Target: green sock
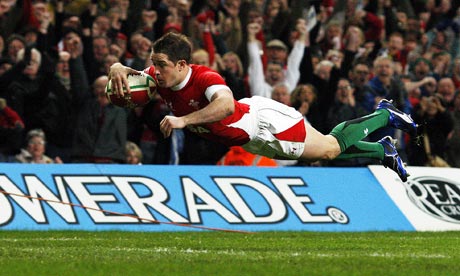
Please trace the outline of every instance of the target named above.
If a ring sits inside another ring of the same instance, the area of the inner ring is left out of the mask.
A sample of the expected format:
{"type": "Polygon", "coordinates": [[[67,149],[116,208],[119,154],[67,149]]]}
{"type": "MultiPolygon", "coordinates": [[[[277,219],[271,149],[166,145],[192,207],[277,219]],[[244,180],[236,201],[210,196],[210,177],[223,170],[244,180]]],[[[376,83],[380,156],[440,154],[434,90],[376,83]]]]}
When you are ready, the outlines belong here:
{"type": "Polygon", "coordinates": [[[336,158],[339,159],[345,159],[363,157],[376,159],[381,160],[383,160],[384,154],[384,149],[382,144],[375,142],[371,142],[359,141],[353,145],[349,147],[336,158]]]}
{"type": "Polygon", "coordinates": [[[336,138],[340,146],[342,153],[349,147],[355,144],[360,141],[364,138],[369,134],[378,129],[386,126],[388,122],[389,116],[389,111],[381,109],[383,110],[377,110],[373,113],[363,117],[343,122],[339,124],[332,130],[330,134],[336,138]]]}

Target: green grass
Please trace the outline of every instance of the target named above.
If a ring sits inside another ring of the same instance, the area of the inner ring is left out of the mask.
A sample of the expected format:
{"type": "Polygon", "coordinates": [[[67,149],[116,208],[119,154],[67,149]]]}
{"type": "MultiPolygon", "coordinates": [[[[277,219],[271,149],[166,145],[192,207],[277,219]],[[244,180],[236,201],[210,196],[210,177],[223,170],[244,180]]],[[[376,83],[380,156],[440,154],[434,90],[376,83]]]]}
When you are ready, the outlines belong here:
{"type": "Polygon", "coordinates": [[[263,232],[252,234],[242,234],[215,232],[178,232],[156,233],[134,232],[73,232],[69,231],[31,232],[0,231],[0,275],[180,275],[370,275],[459,275],[460,259],[458,251],[460,247],[460,232],[376,232],[354,233],[278,232],[263,232]]]}

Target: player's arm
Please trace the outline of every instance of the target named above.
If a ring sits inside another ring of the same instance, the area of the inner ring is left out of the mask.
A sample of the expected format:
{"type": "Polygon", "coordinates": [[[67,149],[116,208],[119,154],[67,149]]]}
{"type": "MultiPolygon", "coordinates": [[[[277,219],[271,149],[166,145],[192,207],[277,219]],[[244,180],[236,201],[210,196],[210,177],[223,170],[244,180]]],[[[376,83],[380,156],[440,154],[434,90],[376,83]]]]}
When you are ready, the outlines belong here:
{"type": "Polygon", "coordinates": [[[181,129],[189,125],[196,125],[215,122],[223,119],[229,116],[234,113],[234,103],[233,96],[230,90],[226,89],[222,89],[215,92],[211,98],[211,102],[204,108],[191,113],[181,117],[167,116],[162,120],[160,124],[160,128],[164,136],[165,137],[169,137],[173,129],[181,129]]]}
{"type": "Polygon", "coordinates": [[[108,76],[110,81],[112,82],[112,88],[115,93],[116,94],[120,97],[124,97],[123,87],[125,87],[127,93],[131,93],[127,78],[128,74],[138,75],[142,73],[129,67],[125,66],[120,63],[114,63],[110,68],[108,76]]]}

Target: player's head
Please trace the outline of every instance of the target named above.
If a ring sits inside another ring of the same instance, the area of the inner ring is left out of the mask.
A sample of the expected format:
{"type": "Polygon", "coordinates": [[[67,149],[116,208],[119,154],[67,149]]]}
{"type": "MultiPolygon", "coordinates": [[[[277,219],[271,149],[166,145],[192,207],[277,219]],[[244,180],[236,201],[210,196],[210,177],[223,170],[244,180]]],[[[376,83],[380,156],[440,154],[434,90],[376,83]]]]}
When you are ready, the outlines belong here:
{"type": "Polygon", "coordinates": [[[168,88],[177,85],[186,78],[188,70],[188,65],[191,60],[191,53],[192,47],[188,38],[184,35],[170,32],[166,34],[154,43],[151,58],[152,62],[155,67],[155,74],[157,81],[159,87],[168,88]]]}
{"type": "Polygon", "coordinates": [[[189,39],[185,35],[178,33],[169,32],[156,41],[153,45],[152,52],[152,59],[155,54],[159,54],[161,53],[167,55],[169,60],[175,63],[181,60],[187,61],[186,62],[191,64],[192,45],[189,39]]]}

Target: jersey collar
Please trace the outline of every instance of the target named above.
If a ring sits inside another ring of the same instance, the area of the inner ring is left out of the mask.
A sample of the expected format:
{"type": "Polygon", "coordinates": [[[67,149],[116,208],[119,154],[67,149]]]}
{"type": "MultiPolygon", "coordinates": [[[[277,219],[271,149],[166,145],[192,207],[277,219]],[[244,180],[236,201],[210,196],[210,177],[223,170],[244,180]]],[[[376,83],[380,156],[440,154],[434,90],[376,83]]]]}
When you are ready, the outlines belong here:
{"type": "Polygon", "coordinates": [[[171,87],[171,90],[176,91],[180,90],[185,87],[186,83],[187,84],[191,77],[192,71],[192,69],[189,65],[188,69],[189,68],[188,72],[185,78],[182,82],[175,86],[171,87]]]}

